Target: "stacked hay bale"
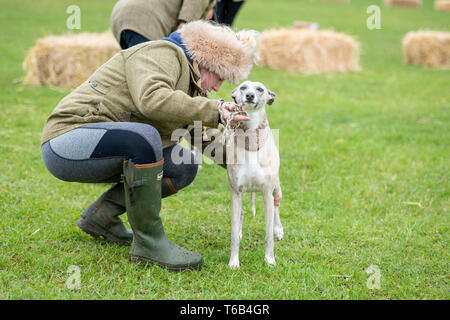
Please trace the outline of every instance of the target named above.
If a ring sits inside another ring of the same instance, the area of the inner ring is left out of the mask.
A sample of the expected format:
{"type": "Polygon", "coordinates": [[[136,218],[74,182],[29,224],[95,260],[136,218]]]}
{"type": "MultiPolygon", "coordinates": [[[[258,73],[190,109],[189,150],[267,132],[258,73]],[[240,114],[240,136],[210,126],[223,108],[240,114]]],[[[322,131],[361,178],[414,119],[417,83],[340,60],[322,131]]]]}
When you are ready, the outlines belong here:
{"type": "Polygon", "coordinates": [[[275,29],[262,32],[259,45],[259,59],[258,64],[264,66],[276,69],[281,69],[311,74],[325,72],[336,72],[359,71],[359,44],[355,39],[347,35],[328,30],[321,30],[317,31],[306,29],[275,29]]]}
{"type": "Polygon", "coordinates": [[[421,0],[384,0],[384,2],[386,6],[395,7],[409,7],[413,8],[421,6],[422,4],[421,0]]]}
{"type": "Polygon", "coordinates": [[[121,49],[111,33],[81,33],[76,35],[52,36],[38,39],[36,44],[29,52],[23,64],[24,69],[26,73],[24,80],[24,84],[35,85],[46,85],[55,86],[67,89],[71,89],[75,88],[85,81],[92,73],[112,56],[121,49]]]}
{"type": "Polygon", "coordinates": [[[403,42],[404,61],[408,64],[419,65],[443,69],[450,69],[450,32],[430,31],[418,31],[416,32],[410,32],[404,37],[403,42]]]}
{"type": "Polygon", "coordinates": [[[438,11],[446,11],[450,12],[450,0],[436,0],[435,3],[435,9],[438,11]]]}

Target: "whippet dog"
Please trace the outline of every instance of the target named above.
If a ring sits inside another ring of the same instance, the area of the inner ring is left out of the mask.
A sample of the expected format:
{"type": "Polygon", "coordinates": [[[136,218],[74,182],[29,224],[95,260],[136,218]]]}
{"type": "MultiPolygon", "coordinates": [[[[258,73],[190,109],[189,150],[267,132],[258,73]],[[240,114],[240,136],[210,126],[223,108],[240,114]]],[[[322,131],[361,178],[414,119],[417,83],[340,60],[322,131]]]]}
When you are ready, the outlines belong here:
{"type": "MultiPolygon", "coordinates": [[[[229,264],[229,268],[239,268],[239,243],[242,236],[243,211],[242,200],[242,192],[262,192],[264,201],[265,220],[266,224],[265,253],[265,260],[270,265],[275,265],[274,249],[274,233],[278,240],[283,239],[283,228],[280,220],[279,209],[281,198],[281,192],[279,176],[280,157],[266,117],[265,104],[270,105],[274,102],[275,94],[267,89],[262,83],[246,81],[233,90],[232,97],[237,105],[246,113],[250,120],[241,122],[238,128],[234,130],[232,134],[227,136],[227,171],[229,186],[232,194],[231,215],[231,254],[229,264]]],[[[251,198],[254,199],[254,193],[251,198]]]]}

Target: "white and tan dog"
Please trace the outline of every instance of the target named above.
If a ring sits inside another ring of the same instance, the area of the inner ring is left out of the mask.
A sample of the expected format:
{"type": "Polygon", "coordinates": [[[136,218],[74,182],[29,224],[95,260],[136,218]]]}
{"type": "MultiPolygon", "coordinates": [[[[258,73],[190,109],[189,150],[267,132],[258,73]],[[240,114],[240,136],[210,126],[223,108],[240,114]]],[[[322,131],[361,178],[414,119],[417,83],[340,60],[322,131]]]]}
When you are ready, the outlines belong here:
{"type": "Polygon", "coordinates": [[[279,169],[280,163],[279,154],[270,128],[267,119],[265,109],[266,104],[270,105],[274,102],[275,94],[267,89],[262,83],[246,81],[232,91],[232,97],[235,101],[247,114],[250,120],[241,122],[239,128],[228,138],[227,155],[227,170],[229,186],[232,194],[231,217],[231,255],[229,263],[229,268],[239,268],[239,243],[242,236],[243,211],[242,200],[242,192],[262,192],[264,201],[265,220],[266,224],[265,253],[265,259],[269,265],[275,265],[274,249],[274,233],[280,241],[283,237],[283,228],[281,224],[279,213],[279,207],[281,199],[281,191],[279,179],[279,169]]]}

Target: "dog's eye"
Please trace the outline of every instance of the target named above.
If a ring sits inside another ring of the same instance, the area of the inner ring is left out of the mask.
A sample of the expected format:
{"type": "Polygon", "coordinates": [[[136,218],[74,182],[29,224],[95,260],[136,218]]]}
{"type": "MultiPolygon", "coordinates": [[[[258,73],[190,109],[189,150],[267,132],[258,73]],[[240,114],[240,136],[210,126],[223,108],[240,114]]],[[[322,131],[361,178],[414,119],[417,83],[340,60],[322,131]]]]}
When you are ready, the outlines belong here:
{"type": "Polygon", "coordinates": [[[248,87],[244,86],[239,89],[241,90],[246,90],[247,88],[248,87]]]}
{"type": "Polygon", "coordinates": [[[264,92],[264,89],[260,88],[262,87],[257,87],[256,90],[260,92],[264,92]]]}

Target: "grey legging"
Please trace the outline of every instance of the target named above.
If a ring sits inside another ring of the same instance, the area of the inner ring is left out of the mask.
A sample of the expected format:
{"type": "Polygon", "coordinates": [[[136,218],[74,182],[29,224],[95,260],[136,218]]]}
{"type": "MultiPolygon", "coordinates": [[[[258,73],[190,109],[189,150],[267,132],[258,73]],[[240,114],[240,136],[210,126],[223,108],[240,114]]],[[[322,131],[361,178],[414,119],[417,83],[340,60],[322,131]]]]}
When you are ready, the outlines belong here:
{"type": "Polygon", "coordinates": [[[48,141],[42,145],[42,155],[47,169],[57,178],[65,181],[98,183],[113,182],[119,182],[122,172],[123,161],[130,159],[137,164],[153,163],[159,161],[164,157],[164,163],[163,167],[164,177],[169,180],[176,191],[185,187],[193,181],[196,175],[198,166],[194,161],[194,156],[191,151],[184,148],[177,144],[167,148],[163,149],[159,133],[155,128],[147,124],[128,122],[103,122],[88,125],[72,130],[48,141]],[[172,158],[173,151],[182,159],[191,159],[186,163],[173,163],[172,158]]]}

